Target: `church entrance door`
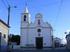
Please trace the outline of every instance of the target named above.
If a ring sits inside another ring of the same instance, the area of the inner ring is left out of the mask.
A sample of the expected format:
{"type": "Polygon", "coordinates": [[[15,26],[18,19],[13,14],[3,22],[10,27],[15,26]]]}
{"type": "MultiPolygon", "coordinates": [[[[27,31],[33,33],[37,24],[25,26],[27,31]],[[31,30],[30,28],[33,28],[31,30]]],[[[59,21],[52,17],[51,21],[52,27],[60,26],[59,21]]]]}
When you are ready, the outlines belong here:
{"type": "Polygon", "coordinates": [[[36,37],[36,48],[38,49],[42,49],[43,47],[43,37],[36,37]]]}

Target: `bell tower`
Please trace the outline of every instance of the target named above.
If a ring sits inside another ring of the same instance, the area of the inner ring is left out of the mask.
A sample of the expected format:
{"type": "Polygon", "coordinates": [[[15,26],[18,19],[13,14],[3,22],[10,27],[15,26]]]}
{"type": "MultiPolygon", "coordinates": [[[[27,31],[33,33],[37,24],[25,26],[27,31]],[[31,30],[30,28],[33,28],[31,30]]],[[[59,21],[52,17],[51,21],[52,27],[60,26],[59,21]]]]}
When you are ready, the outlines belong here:
{"type": "Polygon", "coordinates": [[[29,12],[27,7],[26,7],[23,14],[22,13],[23,19],[23,21],[29,23],[29,12]]]}
{"type": "Polygon", "coordinates": [[[24,11],[21,16],[21,26],[26,27],[27,27],[30,22],[30,15],[27,7],[25,7],[24,11]]]}
{"type": "Polygon", "coordinates": [[[23,13],[21,15],[21,25],[20,30],[21,28],[20,32],[21,36],[20,43],[21,46],[27,46],[29,42],[28,37],[29,39],[29,30],[30,18],[30,14],[27,7],[27,3],[26,3],[23,13]]]}

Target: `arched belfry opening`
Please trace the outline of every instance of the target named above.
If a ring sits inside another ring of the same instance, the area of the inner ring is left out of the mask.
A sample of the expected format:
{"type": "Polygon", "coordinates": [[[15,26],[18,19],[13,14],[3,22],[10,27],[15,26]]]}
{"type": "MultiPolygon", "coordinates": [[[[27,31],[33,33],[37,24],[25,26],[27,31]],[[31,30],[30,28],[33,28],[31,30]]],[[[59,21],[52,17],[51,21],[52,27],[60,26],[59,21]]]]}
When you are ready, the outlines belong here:
{"type": "Polygon", "coordinates": [[[26,21],[26,15],[24,15],[24,21],[26,21]]]}

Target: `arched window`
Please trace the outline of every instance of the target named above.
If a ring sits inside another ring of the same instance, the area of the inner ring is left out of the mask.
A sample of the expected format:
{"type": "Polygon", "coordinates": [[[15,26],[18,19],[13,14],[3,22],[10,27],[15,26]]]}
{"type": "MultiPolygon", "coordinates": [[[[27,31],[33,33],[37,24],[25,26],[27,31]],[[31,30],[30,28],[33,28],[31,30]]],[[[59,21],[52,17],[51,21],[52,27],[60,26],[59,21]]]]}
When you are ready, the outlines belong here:
{"type": "Polygon", "coordinates": [[[38,34],[38,36],[41,36],[41,34],[38,34]]]}
{"type": "Polygon", "coordinates": [[[24,15],[24,21],[26,21],[26,15],[24,15]]]}
{"type": "Polygon", "coordinates": [[[41,32],[41,29],[38,29],[37,32],[41,32]]]}
{"type": "Polygon", "coordinates": [[[40,25],[40,20],[38,20],[38,24],[40,25]]]}
{"type": "Polygon", "coordinates": [[[6,34],[4,34],[4,38],[6,38],[6,34]]]}

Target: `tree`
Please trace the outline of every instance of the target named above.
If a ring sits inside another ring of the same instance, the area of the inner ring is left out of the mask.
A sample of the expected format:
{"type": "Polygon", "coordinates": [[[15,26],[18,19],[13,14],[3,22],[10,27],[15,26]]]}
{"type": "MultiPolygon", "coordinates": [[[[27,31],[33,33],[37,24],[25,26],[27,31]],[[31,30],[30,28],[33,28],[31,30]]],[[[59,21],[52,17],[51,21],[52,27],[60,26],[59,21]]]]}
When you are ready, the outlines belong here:
{"type": "Polygon", "coordinates": [[[11,35],[13,36],[9,38],[9,41],[14,42],[16,42],[18,46],[20,43],[20,36],[18,35],[11,35]]]}

